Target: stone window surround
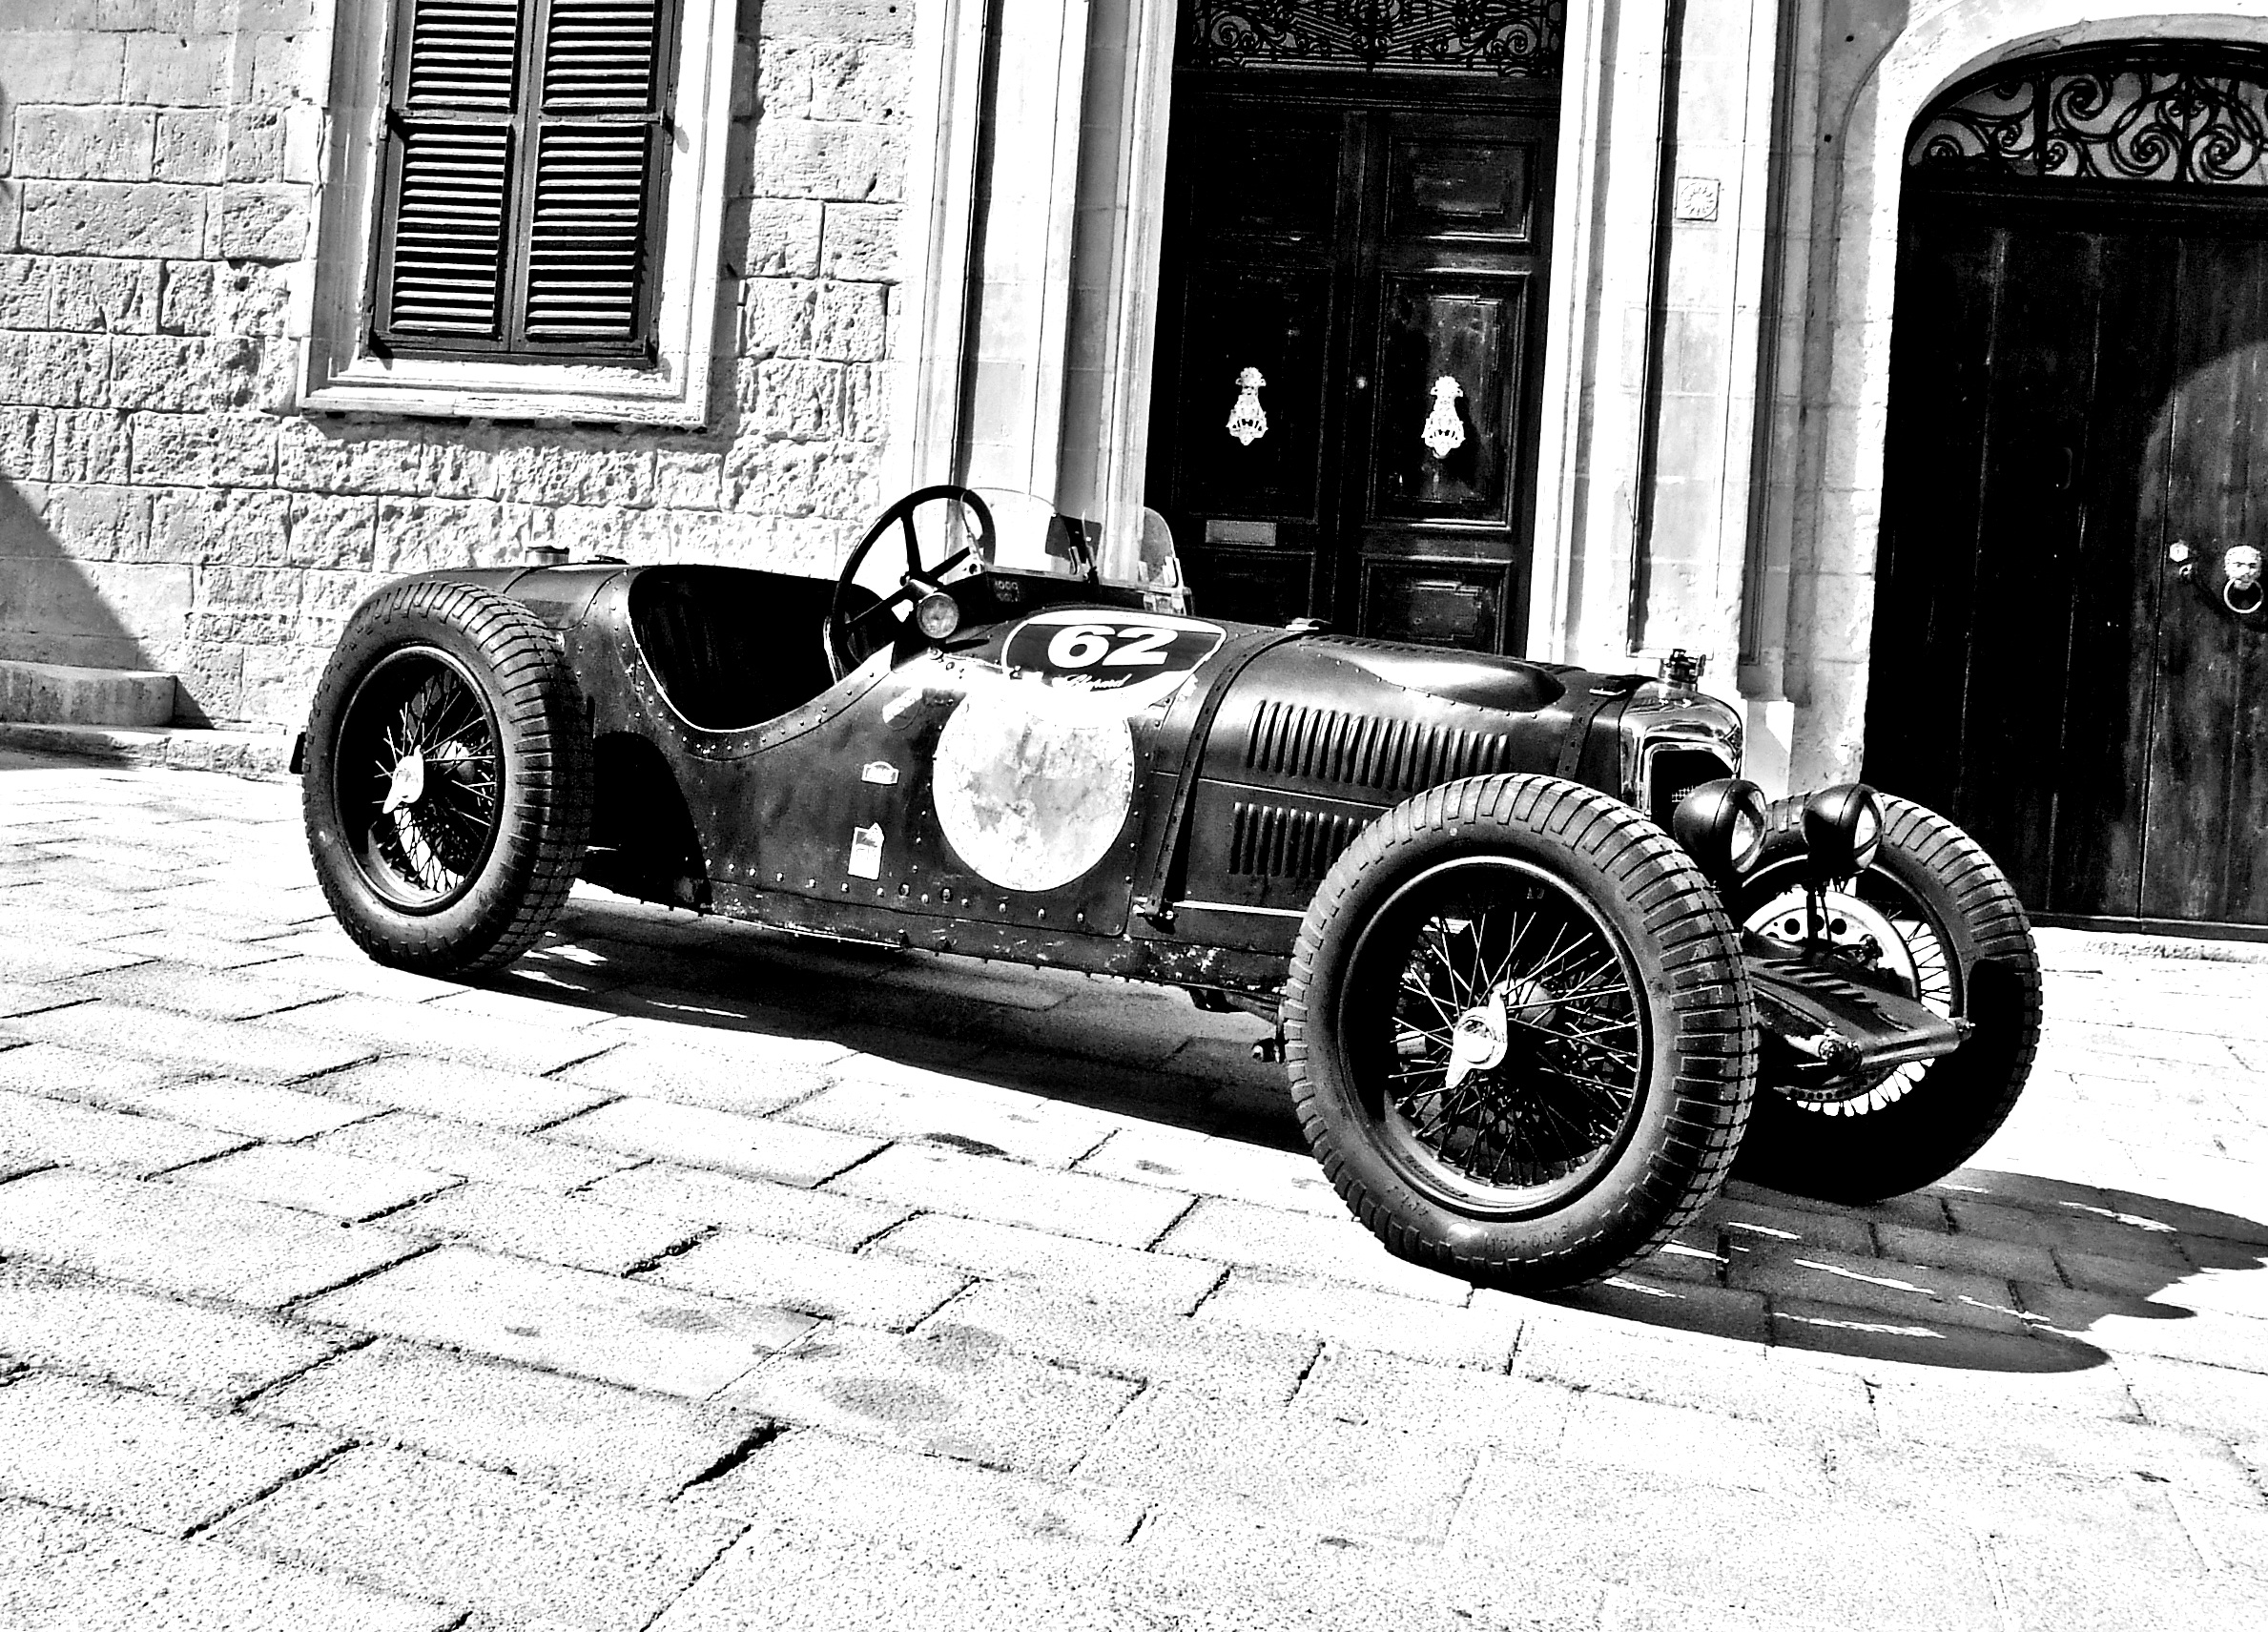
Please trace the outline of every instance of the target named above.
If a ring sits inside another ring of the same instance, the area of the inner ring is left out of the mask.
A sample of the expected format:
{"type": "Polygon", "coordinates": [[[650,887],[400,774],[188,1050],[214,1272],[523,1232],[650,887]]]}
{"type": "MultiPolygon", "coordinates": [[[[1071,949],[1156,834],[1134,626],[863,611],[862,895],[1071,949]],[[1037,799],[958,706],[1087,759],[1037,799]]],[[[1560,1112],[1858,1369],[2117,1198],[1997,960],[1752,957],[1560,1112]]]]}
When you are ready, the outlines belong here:
{"type": "MultiPolygon", "coordinates": [[[[1814,106],[1786,135],[1791,151],[1819,155],[1807,176],[1808,223],[1788,228],[1782,285],[1804,315],[1779,347],[1775,418],[1792,444],[1792,471],[1777,472],[1764,526],[1753,536],[1748,568],[1759,659],[1742,675],[1750,696],[1781,694],[1796,703],[1789,779],[1796,786],[1823,785],[1858,775],[1862,771],[1889,386],[1889,350],[1907,138],[1914,121],[1939,94],[1967,76],[2010,57],[2124,40],[2186,39],[2268,45],[2268,0],[2233,0],[2221,13],[2137,12],[2132,0],[1942,0],[1911,19],[1838,107],[1814,106]]],[[[1817,39],[1802,42],[1816,63],[1817,39]]]]}
{"type": "Polygon", "coordinates": [[[708,419],[735,50],[736,0],[685,0],[677,36],[671,164],[657,278],[661,298],[655,316],[656,366],[513,362],[476,357],[381,357],[368,350],[372,258],[394,0],[337,0],[323,177],[318,195],[312,302],[299,406],[304,410],[554,421],[592,420],[699,428],[708,419]]]}

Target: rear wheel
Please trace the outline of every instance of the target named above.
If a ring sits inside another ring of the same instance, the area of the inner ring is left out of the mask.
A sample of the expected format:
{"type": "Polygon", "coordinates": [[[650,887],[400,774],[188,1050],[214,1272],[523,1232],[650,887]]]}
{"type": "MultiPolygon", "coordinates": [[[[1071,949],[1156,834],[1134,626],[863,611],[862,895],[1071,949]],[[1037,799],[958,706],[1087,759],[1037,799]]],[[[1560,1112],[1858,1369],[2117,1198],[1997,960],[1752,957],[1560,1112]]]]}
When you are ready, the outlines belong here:
{"type": "MultiPolygon", "coordinates": [[[[1742,1179],[1818,1199],[1860,1204],[1920,1188],[1956,1169],[1980,1148],[2007,1117],[2023,1088],[2036,1046],[2042,1008],[2039,968],[2028,919],[2005,876],[1978,845],[1951,822],[1906,800],[1878,795],[1885,825],[1878,857],[1870,869],[1825,891],[1822,935],[1838,956],[1892,980],[1926,1007],[1970,1023],[1970,1035],[1953,1054],[1840,1082],[1813,1076],[1784,1061],[1768,1063],[1738,1168],[1742,1179]]],[[[1732,903],[1735,917],[1749,930],[1794,945],[1804,939],[1803,800],[1775,803],[1763,854],[1732,903]]]]}
{"type": "Polygon", "coordinates": [[[1612,798],[1558,778],[1513,775],[1447,784],[1391,811],[1339,859],[1311,904],[1297,942],[1284,1009],[1293,1097],[1310,1145],[1351,1210],[1397,1254],[1481,1282],[1522,1291],[1562,1287],[1602,1276],[1655,1250],[1707,1202],[1721,1184],[1746,1118],[1756,1056],[1753,1010],[1734,932],[1705,878],[1658,827],[1612,798]]]}
{"type": "Polygon", "coordinates": [[[419,581],[381,589],[356,611],[321,679],[311,713],[302,797],[310,852],[328,902],[349,935],[378,961],[435,975],[502,966],[534,944],[576,878],[588,837],[591,798],[589,733],[578,689],[554,633],[522,605],[470,585],[419,581]]]}

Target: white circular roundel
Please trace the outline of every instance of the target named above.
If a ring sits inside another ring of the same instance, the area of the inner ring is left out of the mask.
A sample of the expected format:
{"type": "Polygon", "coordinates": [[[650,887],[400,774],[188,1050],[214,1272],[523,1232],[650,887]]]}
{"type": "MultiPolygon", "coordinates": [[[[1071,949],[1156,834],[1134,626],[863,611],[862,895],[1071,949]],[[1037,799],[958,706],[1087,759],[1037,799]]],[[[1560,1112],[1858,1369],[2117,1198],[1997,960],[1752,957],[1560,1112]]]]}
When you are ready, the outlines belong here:
{"type": "Polygon", "coordinates": [[[1041,685],[1006,683],[977,688],[958,705],[941,731],[933,764],[933,789],[939,823],[953,851],[971,871],[997,887],[1021,892],[1050,891],[1074,881],[1104,858],[1124,828],[1132,806],[1135,762],[1130,726],[1120,711],[1096,707],[1041,685]]]}

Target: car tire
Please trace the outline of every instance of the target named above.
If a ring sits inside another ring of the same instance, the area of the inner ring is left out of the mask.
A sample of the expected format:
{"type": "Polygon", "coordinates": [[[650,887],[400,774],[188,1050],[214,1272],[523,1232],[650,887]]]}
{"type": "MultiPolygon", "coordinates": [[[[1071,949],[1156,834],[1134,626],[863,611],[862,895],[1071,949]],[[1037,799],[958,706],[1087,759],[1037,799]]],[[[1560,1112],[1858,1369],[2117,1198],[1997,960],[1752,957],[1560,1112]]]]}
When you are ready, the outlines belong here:
{"type": "Polygon", "coordinates": [[[311,712],[302,795],[306,835],[319,881],[338,919],[357,944],[380,963],[431,975],[462,975],[506,965],[535,942],[562,905],[579,871],[588,836],[592,800],[592,748],[586,706],[556,634],[525,606],[478,587],[443,581],[411,581],[381,588],[355,611],[321,678],[311,712]]]}
{"type": "MultiPolygon", "coordinates": [[[[1819,1200],[1859,1205],[1918,1188],[1951,1173],[1982,1147],[2008,1116],[2024,1086],[2038,1043],[2042,981],[2029,920],[2009,881],[1986,852],[1953,823],[1909,801],[1877,795],[1884,821],[1880,851],[1873,867],[1828,900],[1855,902],[1862,912],[1829,915],[1829,932],[1872,929],[1879,942],[1883,921],[1898,932],[1921,1002],[1969,1022],[1973,1029],[1955,1053],[1880,1075],[1862,1094],[1845,1099],[1806,1097],[1796,1083],[1765,1074],[1737,1170],[1742,1180],[1819,1200]]],[[[1762,855],[1732,901],[1734,919],[1766,933],[1801,895],[1803,799],[1791,798],[1774,804],[1762,855]]]]}
{"type": "Polygon", "coordinates": [[[1533,1292],[1604,1277],[1657,1250],[1716,1195],[1742,1138],[1755,1081],[1757,1020],[1736,935],[1711,884],[1660,828],[1616,799],[1555,776],[1509,775],[1454,781],[1410,799],[1372,824],[1329,871],[1298,933],[1283,1005],[1290,1089],[1307,1140],[1350,1209],[1397,1255],[1480,1284],[1533,1292]]]}

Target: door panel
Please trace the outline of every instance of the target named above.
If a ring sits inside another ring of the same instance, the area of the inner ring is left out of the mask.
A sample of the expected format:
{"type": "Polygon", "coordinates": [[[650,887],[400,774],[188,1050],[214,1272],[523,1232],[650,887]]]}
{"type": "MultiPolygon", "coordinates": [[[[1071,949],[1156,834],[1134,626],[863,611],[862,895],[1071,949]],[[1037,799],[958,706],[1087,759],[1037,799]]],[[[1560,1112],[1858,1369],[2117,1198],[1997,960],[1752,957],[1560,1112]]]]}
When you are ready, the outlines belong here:
{"type": "Polygon", "coordinates": [[[2068,666],[2080,509],[2075,474],[2093,386],[2099,280],[2096,239],[2081,234],[2010,233],[2004,243],[1981,467],[1980,548],[1974,553],[1966,715],[1959,760],[1959,806],[1979,817],[1972,830],[2028,900],[2045,900],[2049,893],[2064,686],[2068,666]]]}
{"type": "Polygon", "coordinates": [[[1377,377],[1378,413],[1370,462],[1374,480],[1372,519],[1415,522],[1450,519],[1508,523],[1508,432],[1516,420],[1516,392],[1525,289],[1517,284],[1497,290],[1442,288],[1435,279],[1397,278],[1387,281],[1377,377]],[[1444,414],[1454,424],[1458,444],[1442,453],[1425,440],[1426,429],[1444,414]]]}
{"type": "Polygon", "coordinates": [[[1907,224],[1893,332],[1893,407],[1887,434],[1885,511],[1878,568],[1866,755],[1866,775],[1881,788],[1951,814],[1957,807],[1958,741],[1966,695],[1967,654],[1973,626],[1969,563],[1980,547],[1981,486],[1974,465],[1984,440],[2002,235],[1982,216],[1964,214],[1907,224]],[[1908,471],[1940,471],[1939,480],[1910,481],[1908,471]]]}
{"type": "Polygon", "coordinates": [[[2126,212],[1990,195],[1921,198],[1910,204],[1901,266],[1868,725],[1868,776],[1948,812],[1991,851],[2035,913],[2232,925],[2268,923],[2268,874],[2254,855],[2268,819],[2268,640],[2236,623],[2173,573],[2167,547],[2186,542],[2214,586],[2223,551],[2268,535],[2268,208],[2206,210],[2162,202],[2126,212]]]}
{"type": "MultiPolygon", "coordinates": [[[[2236,919],[2248,911],[2264,922],[2250,858],[2237,856],[2260,842],[2263,812],[2256,749],[2238,739],[2239,717],[2257,716],[2264,670],[2261,634],[2222,615],[2200,596],[2164,594],[2157,628],[2158,689],[2149,761],[2148,828],[2141,884],[2142,916],[2190,920],[2236,919]]],[[[2177,379],[2167,414],[2163,541],[2181,541],[2205,559],[2207,579],[2217,582],[2217,560],[2231,546],[2262,541],[2268,523],[2256,485],[2268,479],[2268,416],[2258,400],[2268,382],[2261,356],[2268,331],[2268,247],[2255,241],[2196,236],[2183,241],[2177,379]]],[[[2148,564],[2154,576],[2173,576],[2162,546],[2148,564]]]]}
{"type": "Polygon", "coordinates": [[[1527,242],[1534,234],[1534,198],[1531,183],[1536,150],[1531,140],[1508,139],[1476,128],[1467,133],[1432,132],[1404,123],[1395,128],[1389,138],[1389,235],[1401,238],[1466,238],[1527,242]]]}
{"type": "Polygon", "coordinates": [[[1533,513],[1534,401],[1555,122],[1547,113],[1442,113],[1443,86],[1405,102],[1388,93],[1279,96],[1253,83],[1178,87],[1148,495],[1174,526],[1200,607],[1212,615],[1272,621],[1306,613],[1359,632],[1501,651],[1515,643],[1533,513]],[[1253,402],[1239,396],[1250,369],[1265,381],[1253,402]]]}
{"type": "Polygon", "coordinates": [[[1320,465],[1328,387],[1326,348],[1331,317],[1331,279],[1329,271],[1209,265],[1195,273],[1189,285],[1184,397],[1189,417],[1181,478],[1191,504],[1210,516],[1277,519],[1314,524],[1321,518],[1320,465]],[[1249,392],[1263,417],[1249,425],[1266,427],[1247,441],[1233,433],[1230,423],[1246,394],[1247,369],[1260,377],[1249,392]]]}
{"type": "Polygon", "coordinates": [[[1363,627],[1404,630],[1403,638],[1475,651],[1492,651],[1501,623],[1502,569],[1495,566],[1376,560],[1366,562],[1363,627]]]}

